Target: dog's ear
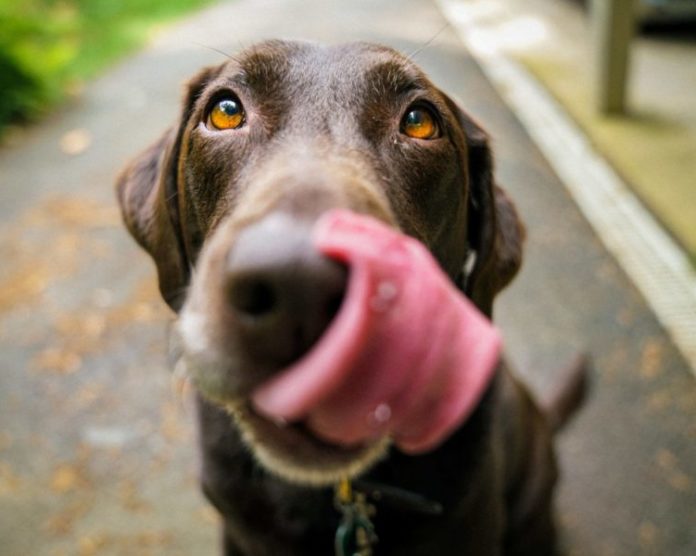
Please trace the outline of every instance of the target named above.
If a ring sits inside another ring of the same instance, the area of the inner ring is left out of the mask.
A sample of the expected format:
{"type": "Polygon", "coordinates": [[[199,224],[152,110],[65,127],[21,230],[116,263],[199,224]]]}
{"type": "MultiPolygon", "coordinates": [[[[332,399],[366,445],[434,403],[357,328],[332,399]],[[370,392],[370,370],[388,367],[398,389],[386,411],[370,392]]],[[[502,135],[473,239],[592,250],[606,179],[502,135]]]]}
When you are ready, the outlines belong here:
{"type": "Polygon", "coordinates": [[[178,166],[181,143],[195,102],[205,86],[219,71],[219,66],[204,69],[189,81],[186,86],[181,117],[177,126],[168,130],[158,141],[135,158],[118,176],[116,184],[117,195],[126,226],[135,239],[153,258],[157,267],[160,291],[165,301],[176,312],[182,306],[190,270],[180,223],[178,166]]]}
{"type": "Polygon", "coordinates": [[[470,255],[463,276],[464,291],[484,314],[491,316],[494,297],[507,286],[517,273],[521,265],[525,230],[514,205],[502,188],[496,185],[493,176],[493,159],[488,136],[481,126],[476,122],[453,101],[446,97],[446,101],[458,120],[466,142],[466,163],[469,184],[467,241],[470,255]]]}

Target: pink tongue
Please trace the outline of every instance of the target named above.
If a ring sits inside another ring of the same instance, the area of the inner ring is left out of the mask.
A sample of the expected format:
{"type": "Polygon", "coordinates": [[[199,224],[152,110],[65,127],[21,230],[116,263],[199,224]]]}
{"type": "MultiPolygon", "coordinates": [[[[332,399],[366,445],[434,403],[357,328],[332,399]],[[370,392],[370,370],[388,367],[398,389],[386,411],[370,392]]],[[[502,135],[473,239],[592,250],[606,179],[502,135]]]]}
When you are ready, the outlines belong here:
{"type": "Polygon", "coordinates": [[[371,218],[338,209],[322,217],[314,229],[314,242],[322,253],[348,265],[350,270],[348,289],[340,311],[319,342],[305,357],[258,388],[252,397],[256,410],[274,420],[296,421],[302,418],[314,433],[328,441],[345,446],[360,445],[388,433],[401,450],[412,453],[425,452],[437,446],[470,415],[492,378],[500,350],[500,338],[496,329],[451,283],[426,248],[418,242],[371,218]]]}

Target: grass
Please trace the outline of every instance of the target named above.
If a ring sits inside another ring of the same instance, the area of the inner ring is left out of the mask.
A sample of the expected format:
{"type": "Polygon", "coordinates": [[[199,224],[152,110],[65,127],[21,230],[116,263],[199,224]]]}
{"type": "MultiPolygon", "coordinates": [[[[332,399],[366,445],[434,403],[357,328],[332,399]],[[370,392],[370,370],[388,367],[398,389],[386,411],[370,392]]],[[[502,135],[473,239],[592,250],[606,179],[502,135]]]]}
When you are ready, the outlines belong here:
{"type": "Polygon", "coordinates": [[[211,2],[209,0],[0,0],[0,129],[9,123],[27,121],[37,118],[107,66],[143,44],[157,26],[211,2]]]}

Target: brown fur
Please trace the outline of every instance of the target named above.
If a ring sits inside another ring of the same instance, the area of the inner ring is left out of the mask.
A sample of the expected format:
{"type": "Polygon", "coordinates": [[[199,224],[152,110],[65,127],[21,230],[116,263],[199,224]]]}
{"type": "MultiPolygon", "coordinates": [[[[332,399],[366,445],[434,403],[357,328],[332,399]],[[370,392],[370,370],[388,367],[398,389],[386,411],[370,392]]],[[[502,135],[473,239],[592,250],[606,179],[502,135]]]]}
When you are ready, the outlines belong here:
{"type": "Polygon", "coordinates": [[[441,446],[424,456],[407,456],[387,446],[374,450],[333,446],[314,439],[304,430],[267,423],[249,412],[246,397],[257,384],[308,350],[326,323],[312,323],[312,333],[293,343],[286,342],[283,327],[269,336],[229,315],[229,257],[246,236],[262,237],[271,223],[286,231],[276,241],[295,242],[279,249],[279,257],[295,257],[302,266],[323,275],[336,272],[305,248],[305,232],[325,210],[339,207],[371,215],[424,242],[450,277],[490,317],[495,295],[513,279],[522,261],[523,228],[510,198],[495,184],[487,133],[408,60],[388,48],[363,43],[331,47],[274,41],[253,47],[219,67],[205,69],[188,83],[179,125],[129,165],[116,184],[127,227],[155,260],[163,299],[181,315],[175,333],[179,359],[198,389],[204,491],[224,517],[225,554],[329,554],[338,517],[332,506],[330,490],[292,482],[326,484],[342,474],[359,475],[418,493],[443,505],[440,517],[424,517],[384,507],[377,507],[378,554],[549,555],[555,548],[551,501],[556,472],[549,425],[529,394],[501,365],[496,379],[470,419],[441,446]],[[246,109],[247,123],[238,130],[219,132],[206,127],[206,113],[224,91],[235,93],[246,109]],[[426,105],[437,115],[442,136],[429,141],[415,141],[402,134],[398,123],[408,107],[426,105]],[[226,408],[232,407],[237,422],[234,426],[226,408]]]}

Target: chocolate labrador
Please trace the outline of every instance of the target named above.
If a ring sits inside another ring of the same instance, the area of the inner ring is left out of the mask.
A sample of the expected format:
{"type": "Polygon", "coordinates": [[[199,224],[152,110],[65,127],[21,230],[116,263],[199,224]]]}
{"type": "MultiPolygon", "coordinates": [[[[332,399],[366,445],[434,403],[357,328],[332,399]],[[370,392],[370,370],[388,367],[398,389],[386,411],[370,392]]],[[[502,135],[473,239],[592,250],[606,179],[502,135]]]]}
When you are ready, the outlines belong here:
{"type": "Polygon", "coordinates": [[[118,178],[117,191],[127,228],[156,263],[162,297],[179,316],[173,331],[178,369],[186,373],[197,391],[203,491],[222,516],[225,555],[331,555],[342,518],[331,486],[340,476],[351,476],[378,540],[375,546],[351,549],[350,554],[437,555],[547,555],[556,553],[551,494],[558,476],[551,436],[580,401],[583,372],[577,367],[548,404],[537,404],[502,363],[472,414],[448,439],[428,453],[411,455],[389,445],[341,446],[315,437],[303,423],[275,423],[261,417],[243,402],[254,388],[310,351],[339,310],[346,285],[346,268],[316,252],[309,238],[313,224],[328,210],[338,208],[373,217],[425,244],[451,281],[489,318],[496,294],[510,282],[520,268],[524,231],[512,202],[495,183],[487,133],[409,59],[389,48],[363,43],[333,46],[271,40],[248,49],[221,65],[204,69],[188,83],[179,123],[131,163],[118,178]]]}

